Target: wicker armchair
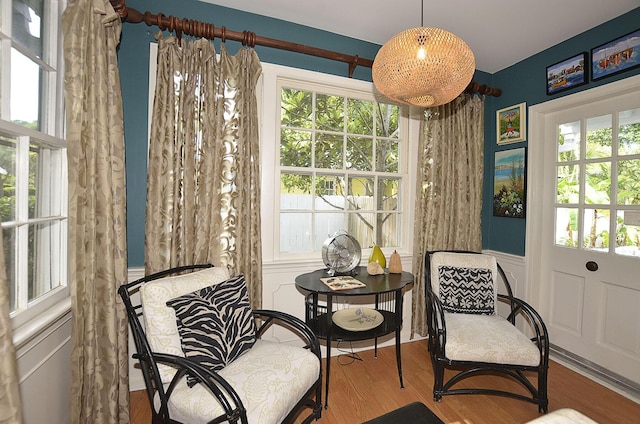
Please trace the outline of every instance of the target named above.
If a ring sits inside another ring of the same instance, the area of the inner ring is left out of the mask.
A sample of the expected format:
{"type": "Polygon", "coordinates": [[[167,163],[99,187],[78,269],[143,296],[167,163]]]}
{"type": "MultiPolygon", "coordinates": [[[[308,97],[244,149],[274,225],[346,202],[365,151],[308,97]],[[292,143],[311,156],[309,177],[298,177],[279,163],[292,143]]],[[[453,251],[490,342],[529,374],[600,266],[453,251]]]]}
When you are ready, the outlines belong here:
{"type": "MultiPolygon", "coordinates": [[[[151,406],[153,423],[271,423],[292,422],[308,407],[310,412],[303,422],[308,423],[321,417],[321,355],[318,339],[304,322],[293,316],[277,311],[247,309],[249,314],[245,322],[252,331],[251,337],[242,337],[249,343],[242,346],[243,352],[231,350],[226,352],[237,356],[217,370],[199,359],[189,347],[184,327],[188,325],[174,304],[179,301],[187,311],[186,318],[204,322],[205,328],[225,326],[224,320],[237,312],[227,299],[237,295],[238,290],[233,289],[223,292],[225,305],[221,313],[212,312],[215,319],[200,318],[203,307],[196,302],[190,305],[186,302],[192,297],[198,299],[203,290],[213,293],[230,279],[227,270],[209,265],[195,265],[176,268],[154,274],[120,287],[119,292],[125,304],[137,352],[132,356],[139,361],[151,406]],[[265,340],[261,338],[271,326],[281,326],[294,333],[302,340],[299,346],[265,340]]],[[[238,329],[228,327],[221,340],[237,345],[232,339],[238,329]]]]}

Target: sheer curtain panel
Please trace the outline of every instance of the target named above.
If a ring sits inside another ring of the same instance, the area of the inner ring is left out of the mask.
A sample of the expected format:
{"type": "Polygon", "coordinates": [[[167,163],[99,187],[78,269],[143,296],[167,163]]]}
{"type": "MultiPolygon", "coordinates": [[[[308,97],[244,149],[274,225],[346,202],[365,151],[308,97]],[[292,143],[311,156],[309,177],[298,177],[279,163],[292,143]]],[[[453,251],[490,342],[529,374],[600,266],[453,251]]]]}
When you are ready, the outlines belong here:
{"type": "Polygon", "coordinates": [[[262,290],[260,224],[260,164],[256,92],[255,87],[261,72],[260,62],[253,48],[241,48],[235,56],[229,55],[223,42],[217,58],[213,42],[205,39],[178,39],[173,36],[165,37],[158,33],[158,64],[149,149],[145,239],[145,265],[147,274],[178,266],[205,263],[228,267],[232,275],[245,274],[252,308],[261,306],[262,290]]]}
{"type": "MultiPolygon", "coordinates": [[[[12,325],[10,317],[10,312],[8,286],[5,267],[4,254],[0,255],[0,424],[18,424],[22,422],[21,402],[17,372],[15,349],[13,344],[12,331],[12,325]]],[[[0,252],[4,252],[2,246],[3,240],[0,236],[0,252]]]]}
{"type": "Polygon", "coordinates": [[[424,285],[424,259],[426,250],[455,249],[480,251],[482,246],[481,233],[481,222],[484,152],[484,97],[463,94],[448,104],[425,110],[419,135],[418,166],[414,235],[414,247],[412,268],[415,278],[412,300],[412,334],[427,335],[426,309],[424,285]]]}

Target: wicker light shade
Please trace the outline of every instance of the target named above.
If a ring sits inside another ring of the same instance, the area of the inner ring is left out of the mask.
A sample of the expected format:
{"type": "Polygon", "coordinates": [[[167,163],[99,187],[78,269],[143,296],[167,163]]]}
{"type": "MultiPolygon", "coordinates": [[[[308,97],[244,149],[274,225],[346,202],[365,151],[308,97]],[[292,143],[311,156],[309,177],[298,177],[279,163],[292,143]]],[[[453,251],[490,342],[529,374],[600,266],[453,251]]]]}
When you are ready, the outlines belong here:
{"type": "Polygon", "coordinates": [[[472,79],[475,69],[475,59],[472,51],[464,41],[455,35],[442,29],[422,26],[406,30],[396,35],[381,47],[375,58],[372,69],[373,82],[377,89],[387,97],[401,103],[425,107],[437,106],[448,103],[462,93],[472,79]]]}

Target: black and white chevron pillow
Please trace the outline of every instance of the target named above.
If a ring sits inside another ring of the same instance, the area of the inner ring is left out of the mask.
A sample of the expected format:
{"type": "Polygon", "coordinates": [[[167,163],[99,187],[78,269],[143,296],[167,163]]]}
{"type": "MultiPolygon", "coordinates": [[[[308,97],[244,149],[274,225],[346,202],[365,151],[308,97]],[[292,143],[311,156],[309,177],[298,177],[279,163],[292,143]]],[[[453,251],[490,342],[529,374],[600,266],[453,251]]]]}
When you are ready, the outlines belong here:
{"type": "Polygon", "coordinates": [[[441,266],[438,268],[439,274],[439,295],[445,311],[455,313],[481,314],[490,315],[494,314],[494,287],[491,269],[479,268],[470,268],[447,266],[441,266]]]}
{"type": "MultiPolygon", "coordinates": [[[[256,340],[256,328],[249,302],[247,289],[244,275],[240,275],[219,283],[176,298],[167,302],[167,306],[171,307],[175,310],[178,330],[181,340],[182,348],[186,357],[218,372],[244,352],[252,347],[256,340]]],[[[191,388],[197,383],[191,376],[187,375],[187,383],[191,388]]]]}

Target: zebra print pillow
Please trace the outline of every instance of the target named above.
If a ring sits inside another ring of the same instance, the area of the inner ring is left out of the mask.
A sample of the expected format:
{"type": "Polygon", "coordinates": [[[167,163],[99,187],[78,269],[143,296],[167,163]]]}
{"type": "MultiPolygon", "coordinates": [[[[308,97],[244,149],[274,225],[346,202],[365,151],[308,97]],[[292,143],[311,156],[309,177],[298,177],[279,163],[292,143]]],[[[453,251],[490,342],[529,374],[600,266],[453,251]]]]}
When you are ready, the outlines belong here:
{"type": "Polygon", "coordinates": [[[494,287],[491,269],[479,268],[470,268],[447,266],[441,266],[438,268],[439,274],[439,295],[444,311],[454,313],[459,313],[493,315],[495,306],[493,293],[494,287]]]}
{"type": "MultiPolygon", "coordinates": [[[[249,302],[247,289],[244,275],[240,275],[219,283],[176,298],[167,302],[167,306],[171,307],[175,310],[178,330],[181,340],[182,348],[186,357],[218,372],[252,346],[256,339],[256,329],[249,302]]],[[[191,376],[187,375],[187,383],[191,388],[197,383],[191,376]]]]}

